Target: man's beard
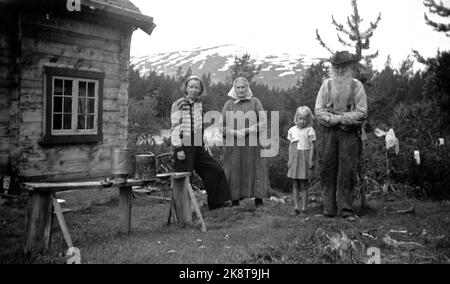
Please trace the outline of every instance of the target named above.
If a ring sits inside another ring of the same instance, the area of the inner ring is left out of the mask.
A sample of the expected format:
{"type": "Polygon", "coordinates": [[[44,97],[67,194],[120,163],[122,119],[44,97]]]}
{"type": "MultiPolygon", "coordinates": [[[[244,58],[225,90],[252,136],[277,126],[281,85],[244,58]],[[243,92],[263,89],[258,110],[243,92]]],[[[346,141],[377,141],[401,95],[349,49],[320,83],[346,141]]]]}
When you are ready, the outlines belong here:
{"type": "Polygon", "coordinates": [[[333,81],[337,82],[338,84],[344,82],[344,81],[352,78],[352,74],[351,70],[348,70],[344,72],[341,74],[339,74],[333,70],[332,75],[331,77],[333,81]]]}

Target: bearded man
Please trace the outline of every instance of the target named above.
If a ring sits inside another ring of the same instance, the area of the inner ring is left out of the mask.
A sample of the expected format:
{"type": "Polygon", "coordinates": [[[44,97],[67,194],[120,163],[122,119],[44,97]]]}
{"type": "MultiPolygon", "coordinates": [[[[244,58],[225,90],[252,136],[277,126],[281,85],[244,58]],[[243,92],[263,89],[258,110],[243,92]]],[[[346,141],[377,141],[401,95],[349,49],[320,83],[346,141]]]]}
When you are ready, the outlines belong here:
{"type": "Polygon", "coordinates": [[[349,221],[356,221],[353,208],[353,187],[362,145],[361,140],[361,127],[367,117],[368,108],[366,94],[362,83],[353,77],[353,70],[356,63],[355,56],[345,50],[335,53],[329,60],[332,65],[332,76],[323,83],[317,97],[315,108],[315,114],[318,121],[323,127],[322,139],[323,143],[322,154],[321,184],[322,188],[324,210],[323,214],[328,217],[340,216],[349,221]]]}

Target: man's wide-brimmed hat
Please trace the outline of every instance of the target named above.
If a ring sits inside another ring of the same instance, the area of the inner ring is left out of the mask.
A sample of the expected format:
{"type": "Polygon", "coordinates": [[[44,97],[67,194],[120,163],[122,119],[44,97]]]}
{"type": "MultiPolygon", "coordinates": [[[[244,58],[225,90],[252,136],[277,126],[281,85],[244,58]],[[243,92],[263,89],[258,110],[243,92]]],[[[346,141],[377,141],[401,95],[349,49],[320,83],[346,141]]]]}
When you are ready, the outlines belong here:
{"type": "Polygon", "coordinates": [[[349,52],[347,51],[338,51],[340,52],[336,52],[329,60],[333,66],[334,65],[338,66],[349,65],[355,63],[355,56],[349,52]]]}

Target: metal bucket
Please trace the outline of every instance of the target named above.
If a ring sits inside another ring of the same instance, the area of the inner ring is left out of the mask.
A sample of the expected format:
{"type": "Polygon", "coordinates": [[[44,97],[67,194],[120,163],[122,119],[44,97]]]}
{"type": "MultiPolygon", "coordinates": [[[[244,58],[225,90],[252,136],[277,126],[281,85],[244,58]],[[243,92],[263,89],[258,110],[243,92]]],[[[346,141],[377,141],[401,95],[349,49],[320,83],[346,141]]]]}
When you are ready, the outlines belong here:
{"type": "Polygon", "coordinates": [[[116,183],[126,183],[128,178],[134,178],[134,163],[132,154],[132,150],[128,148],[113,148],[111,151],[111,158],[112,174],[114,175],[116,183]]]}
{"type": "Polygon", "coordinates": [[[156,156],[153,154],[144,154],[140,155],[136,155],[136,168],[135,173],[136,179],[140,180],[144,180],[148,179],[153,178],[156,176],[156,156]]]}

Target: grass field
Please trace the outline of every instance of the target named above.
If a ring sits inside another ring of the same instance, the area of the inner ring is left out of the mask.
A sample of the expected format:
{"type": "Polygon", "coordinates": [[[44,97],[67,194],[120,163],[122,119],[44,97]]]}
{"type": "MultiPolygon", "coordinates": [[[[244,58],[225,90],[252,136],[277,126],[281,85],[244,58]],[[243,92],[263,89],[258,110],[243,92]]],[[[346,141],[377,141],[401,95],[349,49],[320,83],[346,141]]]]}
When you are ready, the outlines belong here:
{"type": "MultiPolygon", "coordinates": [[[[180,228],[175,225],[167,226],[168,202],[155,199],[148,195],[139,195],[133,200],[132,219],[132,234],[121,235],[118,228],[119,208],[117,199],[105,204],[94,205],[86,209],[64,214],[74,245],[81,250],[81,263],[137,263],[160,264],[242,264],[333,263],[366,263],[369,258],[366,251],[370,247],[378,247],[381,252],[381,263],[450,263],[450,203],[412,200],[405,198],[380,198],[368,200],[371,208],[356,222],[350,223],[339,218],[329,219],[321,216],[319,204],[311,204],[308,215],[300,217],[289,216],[293,203],[288,199],[286,204],[266,200],[263,207],[256,209],[251,200],[242,201],[241,206],[203,212],[208,232],[202,233],[198,227],[180,228]],[[413,203],[416,211],[411,214],[399,214],[398,210],[408,208],[413,203]],[[382,240],[388,236],[397,242],[382,240]]],[[[24,202],[0,205],[0,263],[65,263],[67,248],[55,218],[52,230],[51,250],[46,256],[27,255],[23,253],[25,206],[24,202]]]]}

